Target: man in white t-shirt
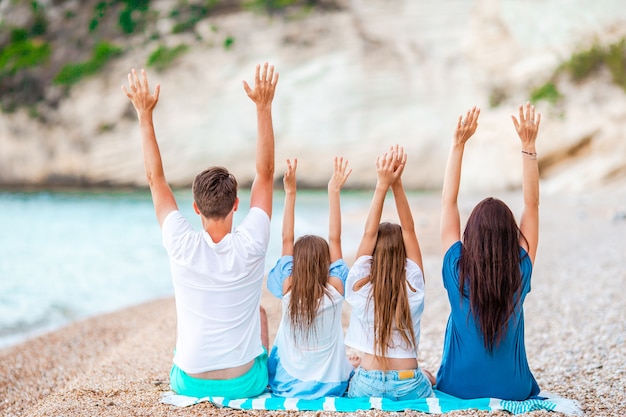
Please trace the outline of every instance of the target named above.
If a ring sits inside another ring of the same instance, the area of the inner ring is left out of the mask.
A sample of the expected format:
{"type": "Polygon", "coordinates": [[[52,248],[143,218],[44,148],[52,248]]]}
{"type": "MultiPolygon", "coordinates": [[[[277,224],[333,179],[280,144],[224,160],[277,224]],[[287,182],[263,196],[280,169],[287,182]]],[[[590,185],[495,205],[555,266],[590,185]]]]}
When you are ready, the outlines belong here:
{"type": "Polygon", "coordinates": [[[258,129],[256,153],[256,175],[250,192],[250,209],[242,223],[233,229],[233,216],[239,205],[237,194],[237,182],[225,167],[211,167],[199,174],[193,182],[194,210],[201,218],[203,231],[195,231],[178,210],[177,203],[165,177],[153,123],[153,111],[158,101],[160,86],[151,95],[145,70],[139,76],[134,68],[128,76],[129,87],[123,89],[137,111],[141,132],[145,169],[165,247],[169,256],[177,309],[177,336],[174,362],[170,375],[170,383],[173,390],[179,394],[197,397],[218,396],[229,398],[241,398],[257,395],[264,391],[268,383],[267,362],[268,335],[266,314],[260,305],[265,256],[269,240],[274,174],[274,138],[271,107],[278,78],[273,66],[256,66],[254,90],[243,80],[244,91],[256,105],[258,129]]]}

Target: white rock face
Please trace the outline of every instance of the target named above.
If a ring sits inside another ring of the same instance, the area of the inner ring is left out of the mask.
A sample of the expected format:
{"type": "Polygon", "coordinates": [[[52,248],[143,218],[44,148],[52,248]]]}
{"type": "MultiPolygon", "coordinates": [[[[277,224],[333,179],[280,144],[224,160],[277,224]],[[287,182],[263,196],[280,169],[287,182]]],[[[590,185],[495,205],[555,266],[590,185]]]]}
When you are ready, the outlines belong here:
{"type": "MultiPolygon", "coordinates": [[[[344,155],[355,169],[348,184],[355,187],[372,187],[375,181],[374,158],[392,144],[401,143],[409,152],[409,164],[405,172],[405,184],[410,188],[433,189],[440,187],[453,129],[459,115],[475,104],[482,109],[478,131],[467,146],[462,187],[464,191],[490,191],[519,187],[521,179],[520,147],[510,117],[529,96],[531,90],[545,83],[559,63],[595,39],[610,42],[626,35],[626,8],[621,0],[535,0],[527,3],[513,0],[352,0],[347,11],[328,13],[315,12],[300,19],[285,21],[247,13],[222,16],[199,24],[200,42],[187,35],[169,36],[166,41],[171,46],[186,42],[192,48],[163,74],[148,70],[152,85],[161,84],[160,101],[155,112],[156,129],[168,179],[175,185],[188,185],[199,171],[211,165],[227,165],[244,184],[253,180],[256,127],[255,107],[245,94],[240,80],[253,81],[254,65],[268,60],[281,72],[273,109],[276,142],[276,177],[281,178],[286,158],[299,158],[299,179],[308,185],[325,186],[331,172],[333,155],[344,155]],[[497,108],[489,108],[490,95],[497,90],[505,92],[505,99],[497,108]],[[227,36],[234,38],[234,45],[226,51],[222,46],[227,36]]],[[[123,185],[145,185],[139,131],[134,112],[120,88],[130,67],[142,68],[157,42],[128,52],[96,77],[75,86],[48,123],[35,122],[23,112],[0,116],[0,184],[46,184],[58,182],[123,185]]],[[[626,94],[605,75],[576,86],[563,77],[557,85],[566,98],[556,109],[544,102],[536,103],[543,116],[537,146],[546,190],[581,191],[610,183],[626,191],[626,94]]]]}

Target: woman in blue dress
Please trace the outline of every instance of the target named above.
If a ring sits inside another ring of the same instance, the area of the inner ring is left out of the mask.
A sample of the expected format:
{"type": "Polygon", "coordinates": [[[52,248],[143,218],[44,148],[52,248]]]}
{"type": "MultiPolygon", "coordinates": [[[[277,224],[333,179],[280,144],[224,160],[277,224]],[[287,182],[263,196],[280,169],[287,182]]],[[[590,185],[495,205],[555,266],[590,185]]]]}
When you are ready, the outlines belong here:
{"type": "Polygon", "coordinates": [[[461,165],[465,144],[476,130],[480,110],[475,107],[458,120],[446,168],[442,193],[441,236],[444,258],[442,272],[444,285],[447,290],[451,311],[446,330],[441,365],[437,375],[437,389],[460,398],[480,398],[487,397],[511,400],[524,400],[539,394],[539,387],[529,368],[525,348],[523,302],[530,289],[530,280],[538,242],[539,175],[535,143],[541,117],[529,103],[519,108],[519,120],[512,115],[514,126],[521,141],[523,210],[519,227],[510,209],[500,199],[486,198],[475,207],[469,217],[461,240],[461,225],[457,200],[461,175],[461,165]]]}

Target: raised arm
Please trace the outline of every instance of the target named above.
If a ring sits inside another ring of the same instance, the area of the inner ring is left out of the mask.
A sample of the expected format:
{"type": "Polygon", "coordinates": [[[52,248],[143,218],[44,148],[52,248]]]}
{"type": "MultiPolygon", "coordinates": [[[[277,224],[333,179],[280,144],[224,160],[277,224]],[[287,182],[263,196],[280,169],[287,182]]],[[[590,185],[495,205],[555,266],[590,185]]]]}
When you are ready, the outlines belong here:
{"type": "Polygon", "coordinates": [[[443,254],[454,244],[459,240],[461,236],[460,219],[458,205],[458,196],[460,183],[462,162],[465,144],[476,131],[480,111],[475,106],[466,113],[465,118],[459,116],[445,170],[442,192],[442,202],[440,228],[440,234],[443,254]]]}
{"type": "Polygon", "coordinates": [[[519,228],[526,239],[521,239],[520,243],[527,251],[532,262],[534,262],[538,244],[539,222],[539,176],[537,155],[535,144],[541,119],[541,113],[535,114],[535,107],[528,103],[519,107],[519,121],[512,115],[512,119],[516,130],[521,141],[522,169],[522,174],[523,178],[522,183],[524,206],[519,228]]]}
{"type": "Polygon", "coordinates": [[[395,145],[396,165],[397,169],[401,174],[391,186],[402,231],[403,241],[405,246],[407,257],[417,264],[423,272],[423,264],[422,257],[415,229],[413,217],[403,184],[401,175],[406,164],[407,159],[407,155],[402,147],[395,145]]]}
{"type": "Polygon", "coordinates": [[[329,210],[329,246],[331,263],[343,258],[341,243],[341,222],[340,199],[340,191],[353,169],[348,168],[348,161],[343,159],[343,157],[334,157],[334,165],[333,174],[328,184],[329,210]]]}
{"type": "Polygon", "coordinates": [[[274,72],[274,66],[269,66],[265,63],[262,70],[259,64],[256,68],[254,89],[251,89],[247,82],[243,81],[244,89],[249,97],[256,105],[258,134],[256,152],[256,175],[252,185],[250,199],[250,207],[259,207],[271,217],[272,211],[273,180],[274,172],[274,136],[272,120],[271,106],[279,74],[274,72]]]}
{"type": "Polygon", "coordinates": [[[152,197],[158,222],[160,226],[170,212],[178,209],[173,193],[165,177],[160,152],[156,138],[153,121],[153,111],[157,104],[160,91],[160,84],[155,87],[154,94],[150,93],[146,72],[142,69],[140,78],[134,68],[128,76],[129,87],[122,86],[122,90],[131,101],[137,113],[141,132],[145,171],[152,197]]]}
{"type": "Polygon", "coordinates": [[[293,159],[293,163],[287,158],[287,169],[283,177],[283,181],[285,193],[284,209],[283,216],[282,245],[282,256],[293,256],[294,238],[295,207],[296,193],[296,179],[297,159],[293,159]]]}
{"type": "Polygon", "coordinates": [[[385,197],[392,183],[395,182],[400,175],[399,167],[395,167],[396,156],[392,150],[379,156],[376,161],[377,175],[377,181],[374,194],[366,221],[364,233],[361,242],[357,251],[357,257],[368,255],[372,255],[375,245],[385,197]]]}

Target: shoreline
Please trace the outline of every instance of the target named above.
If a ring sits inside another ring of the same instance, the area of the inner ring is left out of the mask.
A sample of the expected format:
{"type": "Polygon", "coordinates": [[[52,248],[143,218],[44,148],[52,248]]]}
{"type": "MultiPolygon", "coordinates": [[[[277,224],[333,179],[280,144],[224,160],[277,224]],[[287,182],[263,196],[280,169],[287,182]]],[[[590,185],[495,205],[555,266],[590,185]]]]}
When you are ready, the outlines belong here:
{"type": "MultiPolygon", "coordinates": [[[[603,191],[581,196],[546,195],[542,197],[540,243],[533,274],[532,289],[525,304],[526,348],[531,369],[542,389],[579,402],[587,416],[626,416],[626,370],[623,365],[626,360],[626,301],[623,296],[626,285],[625,259],[626,249],[626,203],[620,200],[620,194],[603,191]]],[[[117,311],[85,319],[18,344],[0,349],[0,416],[91,416],[96,415],[129,416],[263,415],[267,413],[220,409],[205,403],[181,409],[159,403],[160,396],[169,390],[169,374],[175,338],[175,311],[173,298],[167,297],[117,311]]],[[[438,246],[438,196],[418,195],[410,198],[423,251],[427,290],[420,344],[421,366],[433,372],[437,371],[449,309],[447,298],[440,279],[441,257],[438,246]]],[[[265,291],[261,302],[267,310],[272,341],[280,319],[280,302],[265,291]]],[[[463,220],[476,199],[460,196],[460,209],[463,220]]],[[[502,197],[517,215],[520,195],[511,193],[502,197]]],[[[271,412],[278,416],[309,415],[343,415],[339,413],[287,412],[271,412]]],[[[510,414],[463,411],[445,415],[505,416],[510,414]]],[[[369,417],[389,414],[373,410],[358,413],[369,417]]],[[[528,413],[533,416],[555,416],[560,414],[543,411],[528,413]]],[[[348,308],[344,308],[344,324],[347,324],[348,308]]]]}

